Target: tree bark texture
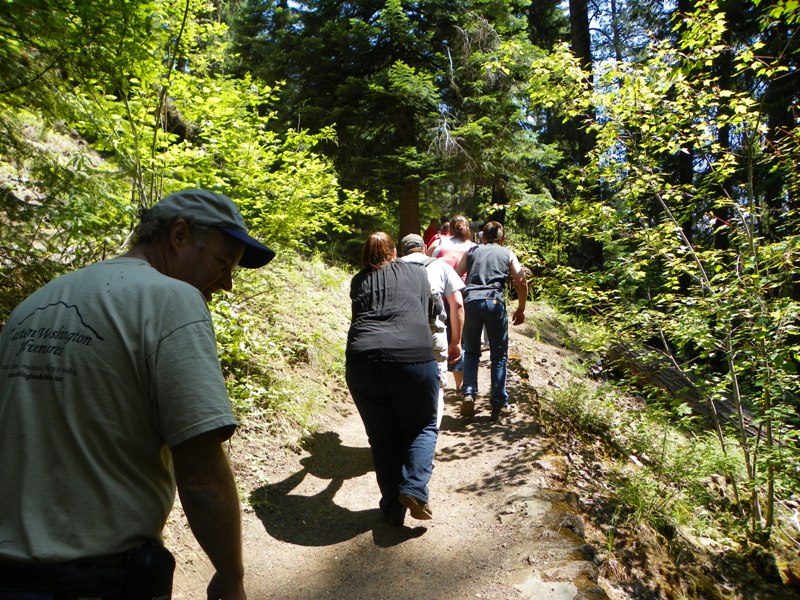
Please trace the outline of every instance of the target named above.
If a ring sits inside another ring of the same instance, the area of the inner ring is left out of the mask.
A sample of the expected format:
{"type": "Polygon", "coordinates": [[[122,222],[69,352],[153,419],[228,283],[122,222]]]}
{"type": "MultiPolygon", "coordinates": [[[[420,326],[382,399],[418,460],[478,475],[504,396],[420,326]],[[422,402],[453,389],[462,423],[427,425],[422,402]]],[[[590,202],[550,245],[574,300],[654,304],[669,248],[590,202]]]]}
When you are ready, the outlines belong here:
{"type": "Polygon", "coordinates": [[[399,224],[400,228],[399,239],[410,233],[420,233],[419,187],[419,183],[415,180],[409,179],[404,182],[400,190],[399,205],[399,224]]]}

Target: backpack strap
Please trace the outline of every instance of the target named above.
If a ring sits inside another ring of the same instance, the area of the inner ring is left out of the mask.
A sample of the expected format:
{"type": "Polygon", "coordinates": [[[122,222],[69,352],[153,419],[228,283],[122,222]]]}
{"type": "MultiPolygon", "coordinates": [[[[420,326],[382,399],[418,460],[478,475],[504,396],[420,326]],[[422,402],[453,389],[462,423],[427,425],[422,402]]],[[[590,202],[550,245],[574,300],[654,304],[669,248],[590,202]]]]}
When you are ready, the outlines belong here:
{"type": "MultiPolygon", "coordinates": [[[[432,332],[438,332],[436,321],[445,309],[444,300],[441,293],[431,291],[429,298],[428,315],[429,324],[432,332]]],[[[434,257],[426,257],[424,261],[418,262],[414,261],[409,263],[419,265],[427,270],[428,266],[438,259],[434,257]]]]}
{"type": "Polygon", "coordinates": [[[426,257],[426,259],[419,264],[421,264],[425,267],[427,267],[435,261],[438,259],[434,257],[426,257]]]}

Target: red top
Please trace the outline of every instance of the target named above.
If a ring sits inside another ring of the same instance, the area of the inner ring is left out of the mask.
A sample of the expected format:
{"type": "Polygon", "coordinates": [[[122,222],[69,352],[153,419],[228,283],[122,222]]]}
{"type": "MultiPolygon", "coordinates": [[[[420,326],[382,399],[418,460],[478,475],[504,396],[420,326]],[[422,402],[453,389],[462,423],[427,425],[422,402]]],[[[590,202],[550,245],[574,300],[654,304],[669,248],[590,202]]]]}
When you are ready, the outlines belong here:
{"type": "Polygon", "coordinates": [[[422,237],[426,245],[430,245],[433,238],[433,236],[437,235],[439,231],[438,225],[432,224],[425,230],[422,237]]]}

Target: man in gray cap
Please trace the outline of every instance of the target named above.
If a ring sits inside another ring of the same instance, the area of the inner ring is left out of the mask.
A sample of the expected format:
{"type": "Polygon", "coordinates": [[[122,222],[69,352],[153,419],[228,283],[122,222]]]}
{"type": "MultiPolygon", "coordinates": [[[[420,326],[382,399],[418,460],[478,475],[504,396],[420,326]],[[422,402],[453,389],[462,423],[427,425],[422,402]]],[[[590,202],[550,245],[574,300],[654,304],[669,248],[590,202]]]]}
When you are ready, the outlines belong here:
{"type": "Polygon", "coordinates": [[[55,279],[28,297],[11,314],[0,336],[0,464],[5,484],[0,499],[0,597],[40,597],[167,598],[171,595],[173,558],[161,543],[161,533],[178,491],[191,529],[216,570],[208,586],[208,599],[244,600],[240,505],[234,477],[222,444],[231,437],[236,427],[218,359],[211,317],[206,304],[217,290],[231,290],[234,267],[257,268],[269,262],[276,253],[251,237],[235,204],[228,197],[197,188],[170,194],[142,215],[131,250],[122,256],[83,268],[55,279]]]}
{"type": "Polygon", "coordinates": [[[439,370],[440,387],[439,392],[437,427],[441,424],[444,406],[444,389],[447,385],[447,365],[459,360],[461,356],[461,347],[462,327],[464,319],[464,305],[461,291],[465,286],[461,278],[447,262],[427,256],[427,248],[422,237],[416,234],[407,234],[400,242],[401,261],[415,263],[425,267],[431,288],[431,295],[440,297],[443,302],[442,310],[431,325],[433,348],[439,370]],[[443,304],[447,302],[447,311],[443,304]]]}

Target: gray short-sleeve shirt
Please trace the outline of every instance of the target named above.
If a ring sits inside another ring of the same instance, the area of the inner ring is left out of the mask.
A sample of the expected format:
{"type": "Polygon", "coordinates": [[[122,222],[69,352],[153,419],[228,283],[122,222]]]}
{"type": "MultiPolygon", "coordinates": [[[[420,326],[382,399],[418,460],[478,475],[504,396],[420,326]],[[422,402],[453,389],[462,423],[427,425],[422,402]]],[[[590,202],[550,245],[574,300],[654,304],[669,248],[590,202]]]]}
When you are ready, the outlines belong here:
{"type": "Polygon", "coordinates": [[[144,261],[131,258],[118,258],[83,268],[54,280],[30,296],[13,311],[0,337],[0,472],[5,480],[0,498],[0,554],[1,558],[50,562],[122,552],[146,540],[157,540],[174,502],[175,486],[169,447],[211,430],[219,430],[223,439],[232,434],[236,426],[219,363],[211,317],[200,291],[185,283],[161,274],[144,261]]]}

